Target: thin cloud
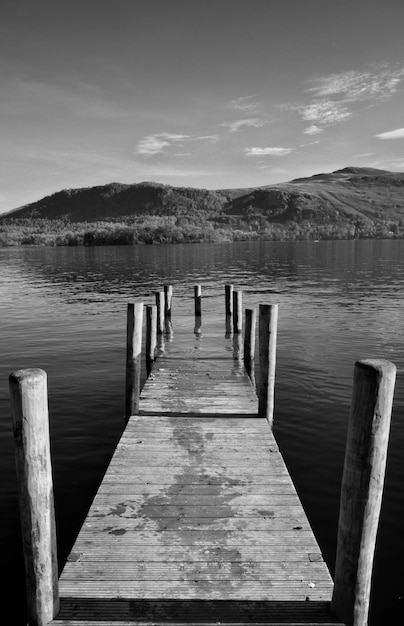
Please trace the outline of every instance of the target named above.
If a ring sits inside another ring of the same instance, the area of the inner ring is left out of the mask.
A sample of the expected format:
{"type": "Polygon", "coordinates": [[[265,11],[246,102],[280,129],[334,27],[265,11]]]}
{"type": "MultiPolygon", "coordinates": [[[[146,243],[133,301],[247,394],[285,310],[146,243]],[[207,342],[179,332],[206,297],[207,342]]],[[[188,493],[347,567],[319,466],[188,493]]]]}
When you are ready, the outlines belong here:
{"type": "Polygon", "coordinates": [[[245,155],[248,157],[274,156],[283,156],[288,154],[294,151],[294,148],[272,147],[263,147],[265,148],[257,147],[252,147],[250,148],[245,148],[245,155]]]}
{"type": "Polygon", "coordinates": [[[381,133],[374,135],[379,139],[395,139],[404,138],[404,128],[400,128],[394,130],[381,133]]]}
{"type": "Polygon", "coordinates": [[[320,133],[324,130],[317,125],[314,124],[309,126],[303,130],[303,133],[309,135],[315,135],[320,133]]]}
{"type": "Polygon", "coordinates": [[[150,134],[139,141],[134,154],[145,157],[151,157],[165,152],[173,146],[180,146],[185,142],[204,140],[216,143],[220,138],[216,135],[209,135],[196,137],[189,135],[178,134],[163,132],[165,133],[150,134]]]}
{"type": "Polygon", "coordinates": [[[356,102],[371,98],[376,99],[387,98],[396,92],[400,83],[404,77],[404,68],[391,68],[387,66],[376,66],[365,72],[349,71],[324,77],[318,77],[311,80],[315,85],[307,90],[317,97],[336,97],[340,98],[345,102],[356,102]]]}
{"type": "Polygon", "coordinates": [[[157,134],[153,134],[145,137],[139,141],[135,153],[141,156],[150,157],[163,152],[165,148],[169,147],[174,143],[180,143],[191,138],[187,135],[185,135],[166,133],[161,133],[157,134]]]}
{"type": "Polygon", "coordinates": [[[257,102],[253,100],[256,97],[253,95],[251,96],[246,96],[240,97],[231,101],[230,102],[229,107],[235,110],[246,112],[251,112],[249,113],[255,112],[258,106],[257,102]]]}
{"type": "Polygon", "coordinates": [[[259,118],[245,118],[247,119],[242,119],[231,122],[224,122],[219,125],[229,128],[230,132],[235,132],[239,131],[242,127],[251,127],[258,128],[264,126],[267,122],[259,118]]]}

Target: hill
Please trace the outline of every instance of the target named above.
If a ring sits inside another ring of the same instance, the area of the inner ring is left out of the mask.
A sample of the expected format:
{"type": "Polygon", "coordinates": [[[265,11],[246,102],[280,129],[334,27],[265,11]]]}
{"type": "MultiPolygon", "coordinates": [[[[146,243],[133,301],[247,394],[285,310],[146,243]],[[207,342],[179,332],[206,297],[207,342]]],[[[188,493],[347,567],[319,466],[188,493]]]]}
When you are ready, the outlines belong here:
{"type": "Polygon", "coordinates": [[[404,229],[404,174],[369,168],[348,167],[331,173],[324,173],[279,184],[255,188],[211,190],[175,187],[154,183],[125,184],[115,183],[97,187],[64,190],[0,216],[0,244],[11,244],[10,232],[18,239],[17,230],[33,228],[31,233],[25,232],[25,240],[13,243],[38,243],[30,235],[42,235],[42,243],[71,243],[76,239],[78,243],[149,243],[167,241],[231,240],[264,238],[269,239],[381,237],[402,236],[404,229]]]}

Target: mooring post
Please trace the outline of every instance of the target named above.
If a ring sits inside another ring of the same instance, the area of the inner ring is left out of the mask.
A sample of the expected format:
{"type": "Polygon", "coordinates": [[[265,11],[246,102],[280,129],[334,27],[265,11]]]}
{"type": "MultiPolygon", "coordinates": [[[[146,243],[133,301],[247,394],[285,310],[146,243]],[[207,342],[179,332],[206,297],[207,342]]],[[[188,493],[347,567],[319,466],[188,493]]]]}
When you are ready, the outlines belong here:
{"type": "Polygon", "coordinates": [[[59,610],[58,572],[52,474],[50,450],[49,422],[46,372],[40,369],[25,369],[11,373],[9,379],[13,425],[21,527],[24,554],[28,624],[34,626],[45,626],[55,617],[59,610]]]}
{"type": "Polygon", "coordinates": [[[195,317],[200,319],[202,311],[201,302],[202,297],[201,294],[201,285],[195,285],[194,288],[194,297],[195,317]]]}
{"type": "Polygon", "coordinates": [[[172,314],[172,301],[173,289],[172,285],[164,285],[164,308],[165,332],[167,336],[172,335],[172,320],[171,322],[172,314]]]}
{"type": "Polygon", "coordinates": [[[155,353],[157,341],[157,306],[153,305],[146,305],[146,347],[145,345],[146,352],[146,371],[148,377],[150,373],[155,359],[155,353]]]}
{"type": "Polygon", "coordinates": [[[157,309],[157,334],[159,335],[164,333],[164,316],[165,304],[164,291],[155,292],[156,303],[157,309]]]}
{"type": "Polygon", "coordinates": [[[247,308],[245,311],[245,323],[244,346],[244,363],[248,373],[251,377],[255,355],[255,346],[256,324],[256,310],[247,308]]]}
{"type": "Polygon", "coordinates": [[[225,287],[225,312],[226,320],[232,317],[233,309],[233,285],[231,284],[226,284],[225,287]]]}
{"type": "Polygon", "coordinates": [[[259,373],[258,396],[258,415],[267,418],[269,424],[272,428],[273,422],[274,402],[275,380],[276,354],[278,308],[278,304],[266,305],[261,304],[259,307],[259,373]]]}
{"type": "Polygon", "coordinates": [[[143,303],[128,303],[127,314],[127,346],[126,369],[126,392],[125,415],[127,422],[131,415],[139,414],[140,390],[141,356],[142,340],[143,312],[143,303]]]}
{"type": "Polygon", "coordinates": [[[233,291],[233,332],[236,334],[242,332],[242,291],[233,291]]]}
{"type": "Polygon", "coordinates": [[[348,626],[367,626],[368,616],[372,570],[377,531],[382,498],[396,371],[395,365],[389,361],[368,359],[356,362],[354,370],[354,381],[341,490],[334,589],[331,607],[332,612],[348,626]]]}

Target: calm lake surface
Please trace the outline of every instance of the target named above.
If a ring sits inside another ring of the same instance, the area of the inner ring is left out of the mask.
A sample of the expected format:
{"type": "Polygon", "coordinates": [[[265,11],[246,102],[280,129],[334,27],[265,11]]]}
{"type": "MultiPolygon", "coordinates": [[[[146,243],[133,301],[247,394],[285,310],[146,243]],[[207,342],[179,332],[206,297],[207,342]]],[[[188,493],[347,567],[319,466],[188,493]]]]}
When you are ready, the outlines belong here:
{"type": "Polygon", "coordinates": [[[63,565],[123,429],[126,314],[127,302],[135,298],[154,304],[154,292],[171,283],[174,288],[173,313],[174,341],[183,341],[193,333],[193,284],[202,283],[203,305],[202,331],[215,332],[227,350],[224,335],[224,283],[233,283],[235,288],[243,290],[243,306],[253,307],[261,303],[279,303],[279,322],[275,417],[275,434],[331,573],[334,567],[341,476],[350,403],[354,362],[360,358],[385,358],[394,362],[398,370],[384,495],[375,563],[371,617],[371,625],[399,623],[403,615],[404,577],[403,571],[404,553],[404,241],[272,242],[225,244],[83,248],[0,248],[0,479],[2,509],[0,535],[3,572],[8,574],[4,594],[17,614],[13,624],[23,624],[24,588],[7,376],[15,369],[39,366],[48,372],[59,561],[63,565]]]}

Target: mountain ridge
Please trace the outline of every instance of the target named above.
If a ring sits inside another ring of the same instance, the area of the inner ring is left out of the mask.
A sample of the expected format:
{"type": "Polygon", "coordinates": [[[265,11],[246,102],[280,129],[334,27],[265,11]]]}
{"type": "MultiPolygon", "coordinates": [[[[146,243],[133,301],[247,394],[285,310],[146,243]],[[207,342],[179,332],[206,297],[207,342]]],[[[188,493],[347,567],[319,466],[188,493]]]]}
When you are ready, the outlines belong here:
{"type": "Polygon", "coordinates": [[[98,186],[62,190],[0,216],[0,225],[39,220],[56,223],[61,221],[76,230],[79,224],[114,223],[138,228],[146,223],[151,228],[171,227],[171,237],[174,230],[192,226],[201,230],[225,229],[227,238],[254,238],[329,238],[387,236],[404,236],[404,172],[393,172],[371,168],[348,167],[329,173],[322,173],[281,183],[255,187],[211,190],[191,187],[177,187],[160,183],[144,182],[131,184],[114,182],[98,186]]]}

